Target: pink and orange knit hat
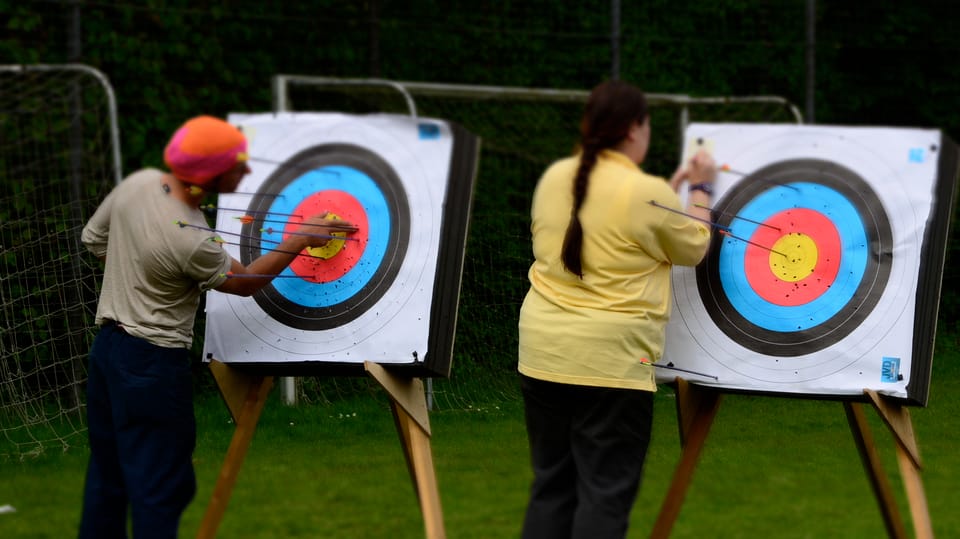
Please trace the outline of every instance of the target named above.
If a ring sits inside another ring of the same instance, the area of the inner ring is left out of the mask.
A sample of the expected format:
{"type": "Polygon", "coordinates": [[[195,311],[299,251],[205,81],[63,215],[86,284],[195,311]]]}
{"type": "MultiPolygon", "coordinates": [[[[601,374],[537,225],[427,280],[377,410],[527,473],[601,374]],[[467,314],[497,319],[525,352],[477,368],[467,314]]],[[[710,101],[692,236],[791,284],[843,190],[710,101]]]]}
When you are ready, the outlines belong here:
{"type": "Polygon", "coordinates": [[[203,186],[219,175],[228,171],[238,163],[247,160],[247,140],[243,133],[236,127],[218,118],[210,116],[198,116],[187,121],[175,133],[164,150],[164,159],[174,176],[183,181],[194,185],[203,186]]]}

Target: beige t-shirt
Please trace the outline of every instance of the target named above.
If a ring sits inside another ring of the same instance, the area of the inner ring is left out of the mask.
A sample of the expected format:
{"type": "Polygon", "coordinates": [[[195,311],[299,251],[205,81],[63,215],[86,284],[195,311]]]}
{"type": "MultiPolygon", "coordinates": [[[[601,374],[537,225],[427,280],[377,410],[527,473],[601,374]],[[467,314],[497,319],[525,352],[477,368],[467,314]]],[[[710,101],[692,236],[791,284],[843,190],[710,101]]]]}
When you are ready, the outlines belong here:
{"type": "Polygon", "coordinates": [[[519,372],[531,377],[559,383],[655,391],[654,368],[641,362],[641,358],[654,362],[662,357],[665,329],[671,310],[671,265],[696,265],[705,255],[711,235],[707,226],[687,216],[649,204],[651,200],[677,211],[682,210],[679,198],[664,179],[643,173],[626,155],[610,150],[601,153],[591,174],[584,203],[579,214],[584,232],[581,256],[583,280],[563,268],[561,252],[573,202],[572,187],[579,155],[553,163],[541,178],[534,193],[531,227],[535,260],[528,273],[531,285],[521,309],[519,324],[519,372]]]}
{"type": "Polygon", "coordinates": [[[208,225],[202,212],[185,204],[170,194],[163,181],[163,172],[155,169],[143,169],[128,176],[108,195],[83,229],[81,239],[88,249],[99,257],[106,257],[103,282],[96,317],[98,326],[106,320],[118,321],[128,333],[163,347],[191,347],[194,322],[201,292],[223,284],[233,260],[218,242],[212,241],[216,233],[178,225],[178,221],[204,227],[208,225]]]}

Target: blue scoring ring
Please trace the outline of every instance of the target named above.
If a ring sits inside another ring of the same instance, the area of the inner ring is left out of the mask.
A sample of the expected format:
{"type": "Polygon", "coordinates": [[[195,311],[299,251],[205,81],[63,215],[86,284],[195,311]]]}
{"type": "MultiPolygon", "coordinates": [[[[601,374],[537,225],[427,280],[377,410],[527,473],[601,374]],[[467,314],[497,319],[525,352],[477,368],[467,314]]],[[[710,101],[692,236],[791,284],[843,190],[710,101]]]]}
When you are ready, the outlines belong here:
{"type": "Polygon", "coordinates": [[[829,217],[836,227],[841,239],[841,261],[836,280],[827,292],[809,304],[791,307],[772,304],[756,295],[745,276],[744,263],[747,244],[743,241],[715,234],[709,255],[696,269],[698,290],[705,309],[717,327],[733,341],[755,352],[778,357],[794,357],[822,350],[846,337],[867,318],[883,294],[889,276],[893,247],[891,226],[882,203],[867,183],[853,171],[835,163],[814,159],[797,159],[774,163],[749,174],[732,187],[713,208],[713,220],[739,238],[750,238],[758,226],[745,220],[764,222],[779,212],[795,208],[811,209],[829,217]]]}
{"type": "Polygon", "coordinates": [[[837,277],[824,294],[812,302],[799,306],[784,306],[771,303],[756,293],[747,279],[744,264],[748,243],[728,238],[722,244],[718,258],[720,282],[733,308],[751,323],[768,330],[782,332],[807,330],[826,322],[852,301],[866,271],[868,239],[866,230],[855,206],[841,193],[829,186],[807,182],[796,182],[767,190],[741,208],[738,214],[742,219],[732,220],[730,233],[740,238],[751,238],[759,226],[775,214],[789,208],[803,208],[821,212],[834,224],[841,238],[841,260],[837,277]]]}
{"type": "MultiPolygon", "coordinates": [[[[310,195],[325,190],[335,189],[349,194],[362,204],[368,223],[368,242],[359,262],[341,278],[330,282],[316,283],[300,279],[278,278],[252,296],[262,310],[275,320],[290,327],[306,330],[324,330],[348,324],[375,306],[394,283],[405,258],[410,239],[410,209],[403,183],[391,165],[376,153],[356,145],[341,143],[331,143],[308,148],[291,157],[263,182],[248,207],[254,221],[243,225],[240,250],[241,262],[247,264],[275,246],[282,232],[260,232],[272,228],[263,220],[271,218],[269,212],[289,213],[310,195]]],[[[293,275],[289,268],[284,274],[293,275]]]]}
{"type": "MultiPolygon", "coordinates": [[[[282,190],[268,211],[277,214],[293,214],[298,203],[316,192],[328,190],[341,190],[344,184],[349,184],[349,193],[362,204],[366,213],[369,230],[377,232],[370,235],[359,261],[347,274],[333,281],[318,283],[297,279],[277,279],[273,284],[276,291],[293,302],[308,307],[325,307],[344,302],[358,293],[370,282],[385,255],[391,227],[389,206],[377,183],[362,171],[341,165],[333,165],[306,172],[294,180],[282,190]]],[[[262,246],[261,255],[269,251],[268,245],[275,245],[283,240],[282,230],[261,233],[261,241],[270,242],[262,246]]],[[[295,275],[290,268],[286,268],[281,275],[295,275]]]]}

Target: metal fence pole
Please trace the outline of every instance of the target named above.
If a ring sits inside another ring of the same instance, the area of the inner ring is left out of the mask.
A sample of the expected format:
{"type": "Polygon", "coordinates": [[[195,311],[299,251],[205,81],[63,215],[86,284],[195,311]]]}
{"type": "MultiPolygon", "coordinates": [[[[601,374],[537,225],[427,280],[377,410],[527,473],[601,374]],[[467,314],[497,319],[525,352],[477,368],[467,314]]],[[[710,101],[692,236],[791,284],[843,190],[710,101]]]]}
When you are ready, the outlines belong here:
{"type": "MultiPolygon", "coordinates": [[[[290,102],[289,89],[295,85],[301,90],[311,87],[325,90],[354,91],[358,89],[379,90],[386,88],[394,90],[404,99],[410,116],[417,117],[418,111],[414,97],[423,98],[421,103],[436,105],[436,101],[445,99],[454,102],[502,102],[529,103],[533,106],[544,104],[581,105],[586,102],[590,92],[585,90],[469,85],[387,80],[375,78],[366,79],[282,74],[276,74],[272,80],[274,111],[293,111],[298,107],[290,102]]],[[[652,106],[665,106],[675,110],[679,129],[678,145],[681,159],[683,150],[682,145],[684,131],[698,107],[722,107],[732,105],[771,105],[779,107],[798,123],[802,123],[802,115],[792,103],[780,96],[751,96],[693,97],[682,94],[667,94],[647,93],[647,101],[652,106]]],[[[614,69],[618,69],[620,50],[619,46],[620,0],[612,0],[611,9],[614,24],[611,31],[611,39],[614,69]]],[[[435,397],[432,378],[425,378],[427,405],[432,410],[435,397]]],[[[284,401],[291,404],[296,403],[292,382],[286,382],[280,386],[285,393],[284,401]]]]}
{"type": "Polygon", "coordinates": [[[621,4],[620,0],[611,0],[611,78],[619,81],[620,75],[621,39],[621,4]]]}
{"type": "Polygon", "coordinates": [[[815,25],[816,13],[816,0],[806,0],[806,93],[805,114],[807,123],[815,123],[815,73],[816,39],[815,25]]]}

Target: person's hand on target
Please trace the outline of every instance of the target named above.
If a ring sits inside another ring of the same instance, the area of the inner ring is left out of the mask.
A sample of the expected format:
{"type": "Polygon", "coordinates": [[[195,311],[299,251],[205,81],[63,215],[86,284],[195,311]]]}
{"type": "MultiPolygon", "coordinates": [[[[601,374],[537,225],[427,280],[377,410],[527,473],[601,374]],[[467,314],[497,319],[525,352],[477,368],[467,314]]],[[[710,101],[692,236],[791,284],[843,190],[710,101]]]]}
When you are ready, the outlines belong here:
{"type": "MultiPolygon", "coordinates": [[[[681,164],[671,177],[670,184],[675,192],[679,192],[680,187],[685,180],[691,186],[712,186],[716,179],[717,175],[717,166],[710,152],[704,149],[700,149],[686,162],[681,164]]],[[[708,188],[707,192],[711,192],[708,188]]]]}
{"type": "Polygon", "coordinates": [[[299,256],[301,251],[306,249],[313,257],[329,259],[339,251],[338,247],[324,249],[331,240],[346,239],[358,231],[357,226],[326,211],[310,217],[300,223],[297,229],[288,234],[283,241],[272,250],[259,257],[246,266],[236,259],[232,261],[231,270],[225,275],[229,278],[215,289],[225,293],[243,296],[249,296],[264,287],[299,256]]]}
{"type": "Polygon", "coordinates": [[[302,222],[298,231],[305,234],[306,243],[306,247],[323,247],[331,240],[338,236],[345,237],[356,233],[358,229],[356,225],[341,219],[328,211],[310,217],[302,222]]]}
{"type": "Polygon", "coordinates": [[[702,147],[686,162],[681,164],[670,179],[670,184],[674,191],[679,193],[681,185],[686,181],[688,186],[688,196],[686,213],[695,219],[710,224],[712,220],[710,205],[713,195],[713,186],[717,176],[717,166],[711,153],[702,147]]]}
{"type": "Polygon", "coordinates": [[[713,184],[717,176],[717,167],[714,158],[708,151],[701,149],[689,160],[689,175],[688,180],[691,185],[713,184]]]}

